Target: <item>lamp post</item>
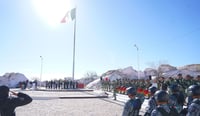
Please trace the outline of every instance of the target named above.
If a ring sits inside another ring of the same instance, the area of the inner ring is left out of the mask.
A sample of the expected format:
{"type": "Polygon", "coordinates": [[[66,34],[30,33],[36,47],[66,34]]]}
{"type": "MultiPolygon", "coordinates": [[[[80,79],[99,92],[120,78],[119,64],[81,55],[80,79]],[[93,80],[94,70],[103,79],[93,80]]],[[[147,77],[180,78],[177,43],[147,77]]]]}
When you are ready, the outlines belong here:
{"type": "Polygon", "coordinates": [[[43,58],[44,57],[40,56],[41,61],[41,65],[40,78],[40,86],[41,88],[42,81],[42,77],[43,65],[43,58]]]}
{"type": "Polygon", "coordinates": [[[137,59],[138,71],[138,80],[140,78],[139,71],[140,67],[139,69],[139,49],[137,45],[135,43],[134,46],[136,48],[137,52],[137,59]]]}

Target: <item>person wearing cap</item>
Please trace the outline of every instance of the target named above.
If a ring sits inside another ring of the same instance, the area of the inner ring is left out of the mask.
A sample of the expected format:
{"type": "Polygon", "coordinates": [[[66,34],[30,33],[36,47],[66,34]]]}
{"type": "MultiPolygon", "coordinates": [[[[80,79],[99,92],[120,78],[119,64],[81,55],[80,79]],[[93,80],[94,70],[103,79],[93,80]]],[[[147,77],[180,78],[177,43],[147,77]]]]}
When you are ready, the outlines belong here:
{"type": "Polygon", "coordinates": [[[151,116],[179,116],[179,115],[176,109],[174,108],[170,108],[168,104],[169,96],[169,95],[166,91],[162,90],[158,90],[158,92],[157,90],[154,96],[157,104],[157,105],[155,109],[151,112],[151,116]]]}
{"type": "Polygon", "coordinates": [[[122,115],[123,116],[138,116],[139,114],[139,113],[141,106],[142,103],[140,99],[136,98],[135,98],[137,91],[135,87],[130,87],[126,89],[128,97],[130,98],[125,104],[124,109],[122,115]]]}
{"type": "Polygon", "coordinates": [[[169,96],[169,102],[168,102],[170,107],[172,107],[176,108],[176,109],[178,112],[179,113],[183,110],[183,106],[185,102],[185,98],[184,95],[180,90],[180,88],[178,84],[174,84],[170,86],[169,89],[169,90],[171,94],[169,96]]]}
{"type": "Polygon", "coordinates": [[[152,86],[148,88],[149,94],[150,92],[150,97],[148,101],[148,104],[146,108],[146,114],[145,112],[144,116],[150,116],[152,111],[156,108],[157,105],[156,102],[154,95],[157,90],[157,87],[153,86],[152,86]]]}
{"type": "Polygon", "coordinates": [[[0,86],[0,116],[13,116],[17,115],[15,113],[15,109],[16,107],[25,105],[30,103],[31,101],[32,103],[32,98],[28,95],[20,92],[18,93],[11,91],[10,91],[8,87],[4,85],[0,86]],[[9,92],[10,94],[14,97],[9,96],[9,92]]]}
{"type": "Polygon", "coordinates": [[[188,107],[188,111],[187,116],[200,116],[200,85],[191,85],[188,89],[188,96],[191,96],[192,98],[192,100],[188,107]]]}

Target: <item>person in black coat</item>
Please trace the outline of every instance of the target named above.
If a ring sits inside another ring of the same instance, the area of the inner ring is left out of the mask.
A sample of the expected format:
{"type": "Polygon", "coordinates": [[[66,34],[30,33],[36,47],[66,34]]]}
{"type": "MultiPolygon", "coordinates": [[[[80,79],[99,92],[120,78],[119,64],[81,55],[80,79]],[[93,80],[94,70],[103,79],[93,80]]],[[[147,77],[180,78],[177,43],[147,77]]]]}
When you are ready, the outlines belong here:
{"type": "Polygon", "coordinates": [[[4,85],[0,86],[0,116],[15,116],[15,109],[16,107],[25,105],[30,103],[31,101],[32,103],[32,98],[28,95],[20,92],[18,93],[11,91],[10,91],[8,87],[4,85]],[[12,96],[13,97],[9,96],[9,91],[10,93],[12,96]]]}

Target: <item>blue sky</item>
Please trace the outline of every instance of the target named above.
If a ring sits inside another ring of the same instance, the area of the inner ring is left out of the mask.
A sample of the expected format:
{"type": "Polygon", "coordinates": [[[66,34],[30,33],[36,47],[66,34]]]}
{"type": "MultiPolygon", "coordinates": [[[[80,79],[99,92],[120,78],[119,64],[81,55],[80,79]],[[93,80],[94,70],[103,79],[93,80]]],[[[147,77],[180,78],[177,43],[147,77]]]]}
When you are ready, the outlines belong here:
{"type": "Polygon", "coordinates": [[[197,0],[114,0],[77,0],[65,2],[56,0],[51,2],[46,2],[42,4],[41,0],[1,0],[0,3],[0,41],[1,45],[0,50],[1,55],[0,62],[0,74],[2,75],[7,72],[19,72],[24,74],[29,78],[40,77],[41,60],[39,56],[43,56],[43,63],[42,80],[47,79],[69,77],[72,75],[72,62],[73,40],[73,22],[62,24],[59,22],[70,8],[77,7],[76,44],[75,71],[75,79],[82,77],[88,72],[95,72],[99,75],[109,70],[123,68],[130,66],[138,70],[137,51],[133,44],[136,44],[139,49],[139,66],[140,70],[144,70],[145,68],[152,67],[152,64],[157,65],[160,63],[167,63],[173,66],[183,66],[189,64],[200,64],[199,59],[200,27],[200,2],[197,0]]]}

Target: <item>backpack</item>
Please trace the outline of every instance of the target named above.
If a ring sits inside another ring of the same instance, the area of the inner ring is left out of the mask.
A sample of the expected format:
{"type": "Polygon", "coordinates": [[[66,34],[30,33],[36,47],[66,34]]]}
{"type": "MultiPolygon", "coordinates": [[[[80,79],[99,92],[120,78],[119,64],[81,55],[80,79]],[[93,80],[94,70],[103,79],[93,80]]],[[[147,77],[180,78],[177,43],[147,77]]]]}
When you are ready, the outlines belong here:
{"type": "Polygon", "coordinates": [[[170,108],[170,112],[169,113],[165,111],[162,107],[158,107],[156,108],[162,115],[163,116],[179,116],[179,114],[175,108],[170,108]]]}

